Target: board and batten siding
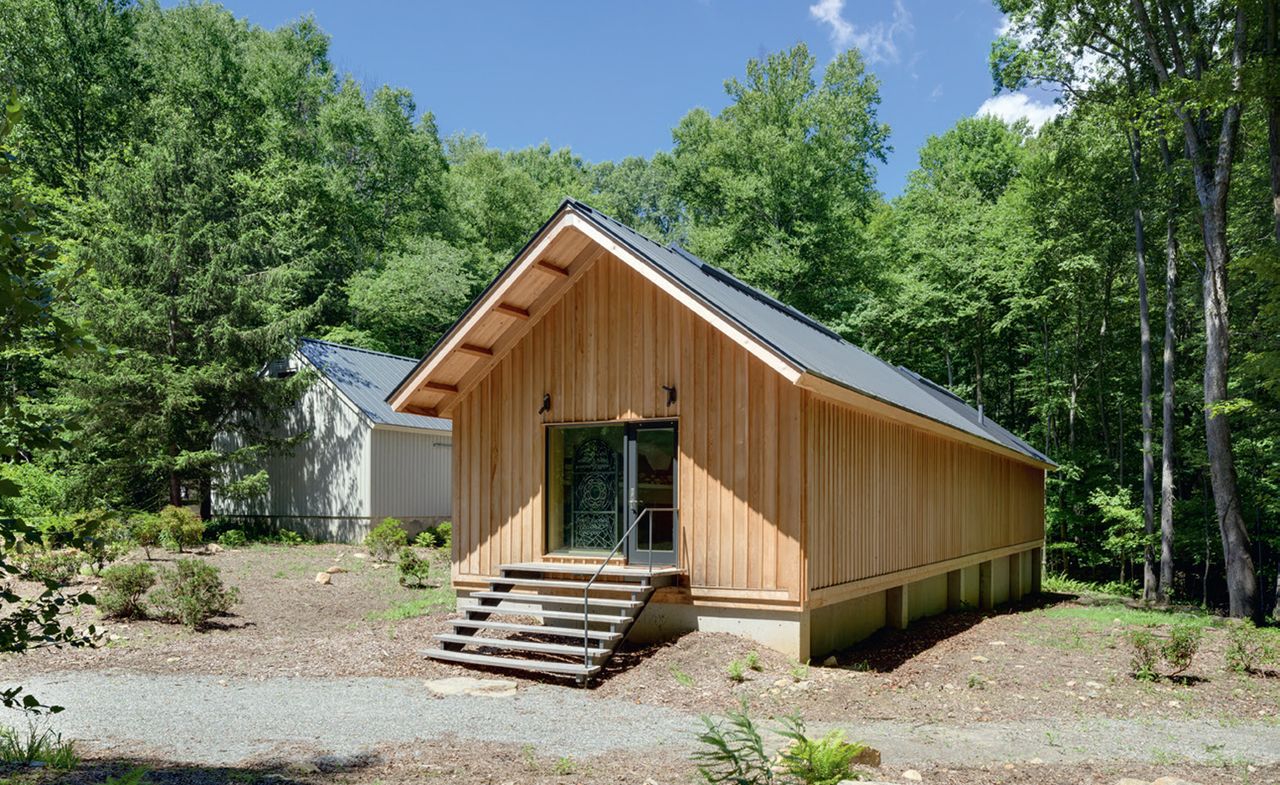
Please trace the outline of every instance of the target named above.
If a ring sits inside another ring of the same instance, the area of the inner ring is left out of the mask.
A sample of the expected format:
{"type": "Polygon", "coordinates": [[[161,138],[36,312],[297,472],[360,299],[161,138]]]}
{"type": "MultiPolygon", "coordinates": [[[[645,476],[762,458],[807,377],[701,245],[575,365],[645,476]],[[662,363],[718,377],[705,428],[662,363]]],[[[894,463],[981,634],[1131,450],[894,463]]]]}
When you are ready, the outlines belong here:
{"type": "Polygon", "coordinates": [[[473,386],[462,390],[451,410],[454,426],[454,570],[460,580],[495,575],[501,563],[541,559],[545,543],[545,427],[549,424],[673,418],[679,422],[678,491],[681,566],[686,570],[691,588],[728,599],[799,603],[803,594],[800,553],[803,487],[803,392],[622,262],[605,254],[588,269],[473,386]],[[663,385],[676,387],[677,401],[669,406],[663,385]],[[544,393],[551,396],[550,411],[539,415],[544,393]]]}
{"type": "Polygon", "coordinates": [[[820,589],[1044,539],[1044,470],[1030,465],[812,396],[806,408],[809,588],[820,589]]]}
{"type": "Polygon", "coordinates": [[[452,480],[451,436],[447,433],[383,427],[374,427],[371,432],[371,516],[375,522],[389,516],[405,520],[446,518],[451,514],[452,480]]]}
{"type": "MultiPolygon", "coordinates": [[[[327,518],[334,519],[367,519],[370,515],[370,448],[369,429],[355,409],[328,383],[318,378],[286,413],[279,431],[281,436],[309,432],[308,438],[296,445],[291,454],[275,454],[267,457],[264,467],[269,475],[267,495],[244,501],[214,498],[214,508],[218,514],[250,516],[327,518]]],[[[234,435],[223,433],[218,436],[218,448],[228,450],[238,447],[234,435]]],[[[233,467],[233,471],[242,474],[249,469],[233,467]]]]}

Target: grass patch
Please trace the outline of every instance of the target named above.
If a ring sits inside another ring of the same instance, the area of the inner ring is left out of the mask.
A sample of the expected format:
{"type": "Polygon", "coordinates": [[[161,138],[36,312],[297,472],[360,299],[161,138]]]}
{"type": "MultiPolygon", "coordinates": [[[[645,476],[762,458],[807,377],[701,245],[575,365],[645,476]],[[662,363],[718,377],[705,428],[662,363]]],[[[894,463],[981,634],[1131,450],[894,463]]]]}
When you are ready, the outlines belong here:
{"type": "Polygon", "coordinates": [[[72,770],[79,764],[80,759],[72,742],[63,740],[62,735],[46,727],[32,723],[25,734],[13,728],[0,728],[0,764],[26,766],[35,763],[57,770],[72,770]]]}
{"type": "Polygon", "coordinates": [[[456,597],[450,585],[425,590],[422,595],[406,600],[395,602],[386,610],[370,613],[365,617],[370,621],[398,621],[428,615],[438,610],[451,613],[456,607],[456,597]]]}
{"type": "Polygon", "coordinates": [[[1105,629],[1119,623],[1126,626],[1185,625],[1200,628],[1223,626],[1224,620],[1207,612],[1182,608],[1173,610],[1131,608],[1119,602],[1096,606],[1066,605],[1048,608],[1040,612],[1045,618],[1055,620],[1078,620],[1098,629],[1105,629]]]}

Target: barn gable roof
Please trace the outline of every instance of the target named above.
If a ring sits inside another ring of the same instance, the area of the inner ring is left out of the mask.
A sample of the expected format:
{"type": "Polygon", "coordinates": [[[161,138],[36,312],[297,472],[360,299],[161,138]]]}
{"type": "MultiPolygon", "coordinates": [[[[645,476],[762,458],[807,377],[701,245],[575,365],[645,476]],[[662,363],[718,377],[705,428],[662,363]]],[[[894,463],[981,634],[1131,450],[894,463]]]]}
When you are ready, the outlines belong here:
{"type": "Polygon", "coordinates": [[[451,420],[397,412],[386,402],[386,398],[416,363],[414,359],[315,339],[302,338],[298,350],[304,359],[335,386],[339,392],[374,423],[428,430],[449,431],[452,427],[451,420]]]}
{"type": "MultiPolygon", "coordinates": [[[[750,348],[791,381],[815,389],[846,390],[896,411],[910,413],[1048,468],[1056,465],[1046,455],[979,413],[955,395],[914,372],[887,363],[847,341],[817,321],[676,246],[663,245],[579,201],[568,199],[388,398],[399,411],[413,410],[414,391],[437,392],[441,411],[449,397],[459,392],[458,384],[433,381],[431,375],[450,351],[470,346],[463,341],[469,322],[486,313],[515,313],[527,321],[530,311],[501,302],[514,271],[526,271],[532,266],[551,267],[570,279],[576,267],[592,262],[582,250],[572,263],[553,263],[537,258],[550,247],[551,232],[563,225],[573,226],[615,255],[629,256],[646,266],[670,289],[685,295],[684,302],[699,308],[703,315],[723,329],[739,333],[750,348]]],[[[535,300],[537,305],[558,294],[551,291],[535,300]]],[[[425,410],[435,414],[437,405],[425,410]]]]}

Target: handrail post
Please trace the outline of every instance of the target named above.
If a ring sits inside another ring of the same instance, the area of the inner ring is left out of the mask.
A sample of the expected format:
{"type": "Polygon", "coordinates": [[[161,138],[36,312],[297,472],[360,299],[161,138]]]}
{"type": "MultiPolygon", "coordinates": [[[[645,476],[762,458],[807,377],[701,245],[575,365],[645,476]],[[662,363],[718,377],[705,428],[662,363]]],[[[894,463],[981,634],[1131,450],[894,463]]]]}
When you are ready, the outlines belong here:
{"type": "Polygon", "coordinates": [[[590,590],[612,558],[627,540],[632,532],[644,518],[648,516],[648,574],[651,581],[653,573],[653,541],[652,536],[653,512],[669,512],[675,515],[678,508],[672,507],[655,508],[646,506],[625,529],[621,537],[603,560],[584,588],[583,605],[583,623],[584,671],[589,671],[591,664],[589,639],[590,590]]]}

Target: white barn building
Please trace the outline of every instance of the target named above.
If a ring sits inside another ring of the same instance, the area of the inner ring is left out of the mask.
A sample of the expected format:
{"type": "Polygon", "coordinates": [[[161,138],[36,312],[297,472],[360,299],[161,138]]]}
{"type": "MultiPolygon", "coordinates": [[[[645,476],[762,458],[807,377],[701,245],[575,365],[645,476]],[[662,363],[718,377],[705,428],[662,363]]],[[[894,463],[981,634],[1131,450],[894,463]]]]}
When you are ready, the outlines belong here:
{"type": "MultiPolygon", "coordinates": [[[[212,496],[213,514],[242,520],[245,527],[294,530],[315,539],[359,543],[374,524],[389,516],[401,520],[412,535],[451,516],[451,422],[446,419],[394,412],[384,399],[417,363],[413,359],[306,338],[289,358],[272,363],[265,372],[284,377],[310,367],[318,377],[284,418],[284,434],[310,433],[290,454],[274,455],[266,460],[270,491],[247,502],[212,496]]],[[[233,435],[221,434],[219,449],[234,449],[233,435]]]]}

